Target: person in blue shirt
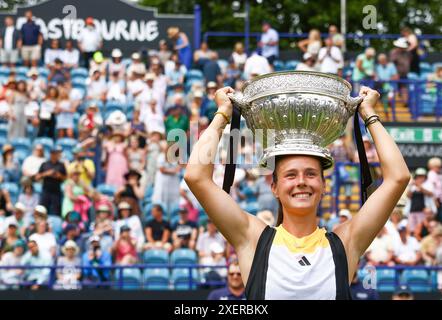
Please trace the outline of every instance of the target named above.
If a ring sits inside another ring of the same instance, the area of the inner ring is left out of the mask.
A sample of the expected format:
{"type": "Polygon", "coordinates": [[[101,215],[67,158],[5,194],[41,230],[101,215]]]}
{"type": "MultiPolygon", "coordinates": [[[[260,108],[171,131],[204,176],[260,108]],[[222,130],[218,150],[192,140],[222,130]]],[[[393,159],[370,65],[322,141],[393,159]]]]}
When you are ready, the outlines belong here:
{"type": "Polygon", "coordinates": [[[38,62],[41,57],[41,49],[43,42],[43,37],[40,28],[33,19],[33,12],[29,10],[25,12],[25,16],[27,21],[21,28],[21,34],[22,44],[21,53],[23,60],[25,66],[30,67],[30,66],[37,67],[38,62]]]}
{"type": "Polygon", "coordinates": [[[391,103],[394,98],[394,92],[398,90],[397,83],[387,83],[391,81],[399,80],[399,75],[397,69],[393,63],[388,61],[387,55],[383,54],[379,54],[375,72],[377,81],[386,81],[386,83],[380,84],[379,88],[381,95],[385,113],[388,118],[388,107],[391,103]]]}
{"type": "MultiPolygon", "coordinates": [[[[82,265],[85,267],[92,267],[96,266],[100,267],[112,265],[112,259],[110,253],[106,251],[101,249],[100,240],[100,236],[93,236],[89,239],[90,245],[90,249],[83,254],[82,259],[82,265]]],[[[83,271],[83,280],[94,282],[105,282],[110,281],[110,269],[98,268],[85,268],[83,271]]]]}
{"type": "Polygon", "coordinates": [[[227,283],[227,287],[218,289],[212,291],[208,296],[208,300],[246,300],[245,293],[244,294],[245,288],[241,276],[239,265],[237,262],[232,262],[229,266],[228,270],[227,283]]]}

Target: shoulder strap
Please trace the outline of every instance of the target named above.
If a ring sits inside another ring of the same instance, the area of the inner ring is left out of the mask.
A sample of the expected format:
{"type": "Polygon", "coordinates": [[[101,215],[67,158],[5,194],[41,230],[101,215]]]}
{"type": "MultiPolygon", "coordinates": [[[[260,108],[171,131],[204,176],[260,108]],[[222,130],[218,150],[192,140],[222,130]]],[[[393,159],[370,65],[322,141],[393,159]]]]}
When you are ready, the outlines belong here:
{"type": "Polygon", "coordinates": [[[329,241],[331,247],[335,268],[336,290],[336,300],[351,300],[351,296],[350,287],[348,283],[348,264],[345,249],[340,239],[336,234],[332,232],[327,232],[326,236],[329,241]]]}
{"type": "Polygon", "coordinates": [[[264,300],[268,265],[268,259],[271,247],[274,237],[276,233],[276,229],[269,226],[267,226],[263,231],[259,239],[256,249],[245,291],[246,296],[248,300],[264,300]]]}

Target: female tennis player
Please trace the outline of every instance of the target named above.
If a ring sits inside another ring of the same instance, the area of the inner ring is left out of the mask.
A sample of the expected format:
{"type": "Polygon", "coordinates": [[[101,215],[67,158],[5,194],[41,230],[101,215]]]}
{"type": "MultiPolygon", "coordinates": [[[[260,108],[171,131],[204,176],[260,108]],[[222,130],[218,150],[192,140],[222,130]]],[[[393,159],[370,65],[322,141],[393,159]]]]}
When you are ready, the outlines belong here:
{"type": "MultiPolygon", "coordinates": [[[[397,146],[379,121],[369,121],[368,129],[374,141],[379,158],[384,181],[364,204],[354,218],[340,225],[332,234],[317,226],[316,215],[321,198],[325,191],[325,183],[320,158],[302,155],[286,155],[277,157],[273,176],[272,191],[280,204],[280,216],[276,228],[270,227],[254,216],[242,210],[237,203],[212,180],[213,164],[222,132],[232,114],[232,104],[227,94],[235,92],[232,88],[226,87],[217,91],[215,100],[218,106],[218,112],[210,125],[195,145],[189,160],[184,178],[193,193],[206,211],[210,218],[236,250],[246,291],[247,298],[251,300],[276,299],[288,300],[295,299],[351,299],[349,285],[358,267],[359,259],[385,224],[408,183],[410,178],[409,171],[397,146]]],[[[363,101],[358,111],[364,120],[375,114],[374,107],[379,98],[379,93],[367,87],[362,87],[360,91],[363,101]]]]}

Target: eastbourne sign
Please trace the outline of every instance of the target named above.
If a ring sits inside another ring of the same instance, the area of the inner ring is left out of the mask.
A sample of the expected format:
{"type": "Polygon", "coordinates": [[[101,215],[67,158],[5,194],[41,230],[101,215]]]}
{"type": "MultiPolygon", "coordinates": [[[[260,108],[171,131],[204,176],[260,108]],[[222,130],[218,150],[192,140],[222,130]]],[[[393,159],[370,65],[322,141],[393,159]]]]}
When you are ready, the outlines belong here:
{"type": "MultiPolygon", "coordinates": [[[[17,29],[21,27],[26,21],[24,14],[26,10],[32,10],[36,22],[40,27],[45,40],[57,39],[66,40],[77,40],[85,24],[85,18],[92,16],[95,23],[103,38],[104,49],[109,51],[117,47],[124,51],[129,52],[141,49],[157,49],[159,40],[167,38],[167,29],[171,26],[178,26],[189,38],[189,42],[192,44],[194,19],[193,15],[172,15],[158,14],[156,9],[138,6],[128,1],[118,0],[49,0],[33,6],[17,6],[13,12],[2,12],[1,16],[11,15],[15,17],[17,29]]],[[[1,19],[0,24],[3,25],[3,19],[1,19]]]]}

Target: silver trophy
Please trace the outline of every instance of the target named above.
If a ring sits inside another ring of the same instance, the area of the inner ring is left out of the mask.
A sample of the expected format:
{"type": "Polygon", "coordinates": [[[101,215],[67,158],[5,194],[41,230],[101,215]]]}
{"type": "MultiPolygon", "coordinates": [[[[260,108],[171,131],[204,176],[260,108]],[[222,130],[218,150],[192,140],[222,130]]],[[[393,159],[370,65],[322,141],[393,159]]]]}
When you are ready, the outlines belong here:
{"type": "Polygon", "coordinates": [[[265,168],[269,159],[279,155],[295,154],[316,156],[321,159],[324,169],[330,168],[333,164],[333,160],[329,151],[326,147],[343,134],[348,120],[355,112],[358,104],[362,101],[361,97],[354,98],[350,96],[352,89],[350,83],[336,76],[317,72],[296,71],[272,73],[257,77],[250,81],[246,82],[241,91],[231,95],[234,107],[238,108],[245,119],[248,127],[254,134],[259,129],[264,133],[260,142],[264,149],[260,164],[265,168]],[[265,132],[272,132],[274,136],[272,145],[267,145],[268,138],[265,132]]]}

